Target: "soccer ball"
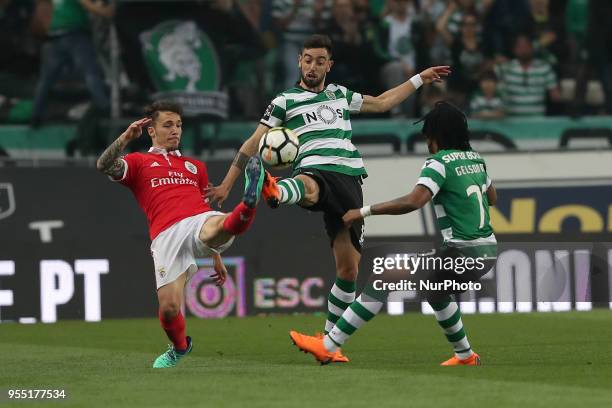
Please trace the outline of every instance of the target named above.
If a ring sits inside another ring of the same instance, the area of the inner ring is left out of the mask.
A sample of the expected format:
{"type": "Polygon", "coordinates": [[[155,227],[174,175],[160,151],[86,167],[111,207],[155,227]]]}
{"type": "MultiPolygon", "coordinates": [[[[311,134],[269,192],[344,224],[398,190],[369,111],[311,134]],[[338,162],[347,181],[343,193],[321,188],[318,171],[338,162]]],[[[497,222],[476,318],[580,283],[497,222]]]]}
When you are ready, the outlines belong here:
{"type": "Polygon", "coordinates": [[[259,153],[262,160],[266,165],[276,168],[283,168],[292,164],[298,156],[299,150],[299,140],[297,135],[290,129],[282,127],[273,127],[267,131],[261,139],[259,145],[259,153]]]}

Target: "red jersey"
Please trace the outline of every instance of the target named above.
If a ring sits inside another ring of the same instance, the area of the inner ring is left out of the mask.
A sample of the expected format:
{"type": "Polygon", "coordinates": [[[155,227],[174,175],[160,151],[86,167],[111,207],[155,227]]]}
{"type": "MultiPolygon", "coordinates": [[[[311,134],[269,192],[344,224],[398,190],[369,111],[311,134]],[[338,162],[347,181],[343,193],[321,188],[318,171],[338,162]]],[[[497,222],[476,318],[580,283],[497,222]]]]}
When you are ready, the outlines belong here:
{"type": "Polygon", "coordinates": [[[128,187],[133,193],[139,205],[147,216],[151,241],[161,232],[181,220],[204,212],[211,211],[211,207],[203,197],[203,190],[208,186],[208,177],[205,164],[197,160],[183,157],[178,150],[168,153],[163,149],[151,148],[148,153],[130,153],[122,158],[126,164],[123,178],[116,180],[128,187]]]}

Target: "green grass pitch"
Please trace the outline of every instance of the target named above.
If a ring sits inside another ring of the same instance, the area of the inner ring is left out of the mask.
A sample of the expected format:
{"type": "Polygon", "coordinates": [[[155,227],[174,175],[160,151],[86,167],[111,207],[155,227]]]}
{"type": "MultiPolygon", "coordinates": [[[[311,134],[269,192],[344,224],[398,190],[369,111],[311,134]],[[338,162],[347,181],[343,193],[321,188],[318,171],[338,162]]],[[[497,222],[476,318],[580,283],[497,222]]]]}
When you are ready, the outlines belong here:
{"type": "Polygon", "coordinates": [[[194,338],[194,352],[175,369],[154,371],[150,366],[154,358],[164,350],[167,341],[156,319],[109,320],[99,323],[68,321],[50,325],[0,324],[0,389],[65,389],[69,399],[55,403],[8,402],[4,395],[0,400],[0,408],[48,405],[67,407],[288,407],[300,406],[339,407],[537,407],[612,407],[612,311],[598,310],[587,312],[463,316],[471,344],[482,357],[482,367],[438,367],[441,361],[451,356],[450,349],[433,317],[411,314],[397,317],[379,316],[362,329],[343,348],[352,361],[348,364],[319,366],[310,355],[301,354],[291,343],[287,334],[291,328],[313,333],[322,327],[324,316],[290,316],[231,318],[216,321],[188,319],[188,333],[194,338]]]}

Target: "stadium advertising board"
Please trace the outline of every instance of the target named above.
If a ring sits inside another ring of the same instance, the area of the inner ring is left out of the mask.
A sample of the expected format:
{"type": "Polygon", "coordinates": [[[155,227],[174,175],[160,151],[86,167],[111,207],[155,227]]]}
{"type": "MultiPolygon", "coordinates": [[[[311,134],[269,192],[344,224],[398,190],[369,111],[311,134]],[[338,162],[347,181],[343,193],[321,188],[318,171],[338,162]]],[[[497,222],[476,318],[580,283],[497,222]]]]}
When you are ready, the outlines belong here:
{"type": "MultiPolygon", "coordinates": [[[[499,191],[499,200],[495,207],[491,207],[491,221],[497,235],[524,234],[529,235],[540,234],[552,234],[566,241],[587,239],[584,234],[612,235],[610,215],[610,188],[612,181],[609,168],[603,164],[612,162],[612,153],[604,150],[583,152],[549,152],[522,154],[497,153],[484,155],[488,172],[499,191]],[[572,231],[578,234],[577,238],[566,236],[572,231]]],[[[409,192],[416,181],[425,157],[411,157],[370,159],[366,162],[370,176],[364,185],[364,201],[370,203],[381,202],[409,192]]],[[[388,217],[369,218],[366,233],[367,238],[412,237],[433,236],[437,234],[435,223],[436,218],[432,208],[427,207],[422,211],[402,216],[388,217]]]]}
{"type": "MultiPolygon", "coordinates": [[[[154,316],[157,310],[146,220],[127,189],[109,182],[93,169],[76,167],[24,168],[4,167],[0,176],[0,321],[51,322],[61,319],[79,319],[91,321],[109,318],[154,316]]],[[[471,295],[478,301],[465,305],[466,311],[487,311],[560,310],[568,306],[578,309],[610,304],[612,279],[610,268],[612,253],[606,243],[611,241],[611,211],[612,184],[594,178],[589,180],[565,181],[560,185],[558,180],[511,182],[499,176],[499,203],[491,214],[500,244],[499,256],[513,282],[532,282],[530,287],[514,286],[508,294],[499,290],[500,268],[483,279],[484,290],[471,295]],[[551,277],[562,280],[547,289],[559,297],[540,298],[542,283],[551,277]],[[521,297],[530,290],[531,298],[521,297]]],[[[293,208],[269,209],[261,205],[252,229],[242,237],[224,254],[231,279],[222,290],[211,286],[209,260],[201,260],[198,272],[188,287],[185,307],[187,314],[204,318],[272,313],[322,312],[326,309],[328,292],[334,276],[334,263],[320,214],[293,208]]],[[[376,223],[397,217],[375,217],[367,220],[368,244],[378,245],[383,242],[432,241],[435,230],[433,215],[424,213],[406,222],[400,216],[394,223],[409,230],[419,223],[420,233],[397,235],[397,226],[387,230],[376,223]]],[[[396,194],[387,188],[381,198],[370,194],[380,170],[375,164],[365,185],[366,202],[376,202],[396,194]]],[[[404,302],[390,302],[389,313],[422,308],[417,298],[404,302]]],[[[212,162],[207,164],[213,183],[226,171],[228,162],[212,162]]],[[[228,211],[240,198],[238,185],[222,209],[228,211]]],[[[369,273],[367,265],[362,265],[360,285],[364,283],[369,273]]],[[[521,167],[520,156],[513,159],[521,167]]]]}
{"type": "MultiPolygon", "coordinates": [[[[153,267],[145,218],[127,189],[111,182],[91,168],[54,168],[41,169],[3,168],[0,174],[0,302],[0,321],[53,322],[59,319],[81,319],[91,321],[109,318],[154,316],[157,312],[153,267]]],[[[209,258],[198,260],[199,269],[187,286],[185,308],[188,315],[209,318],[267,313],[310,312],[323,310],[334,271],[334,263],[320,215],[295,209],[280,209],[274,212],[261,205],[252,229],[238,239],[223,256],[230,276],[223,288],[216,288],[208,278],[212,269],[209,258]]],[[[211,178],[225,173],[228,163],[208,163],[211,178]]],[[[238,200],[242,187],[238,185],[222,209],[228,211],[238,200]]]]}
{"type": "MultiPolygon", "coordinates": [[[[612,243],[575,242],[571,243],[553,242],[510,242],[498,244],[496,265],[475,284],[461,284],[468,290],[459,297],[464,313],[522,312],[541,311],[591,310],[594,306],[612,307],[611,289],[612,279],[612,243]]],[[[399,314],[409,310],[432,312],[424,298],[431,285],[429,272],[437,255],[441,263],[451,260],[430,250],[436,246],[431,242],[394,242],[387,243],[380,242],[364,250],[361,268],[362,273],[370,272],[373,279],[373,289],[380,290],[386,285],[393,285],[390,290],[396,291],[387,301],[388,313],[399,314]]],[[[473,259],[476,266],[481,258],[467,256],[449,267],[459,273],[463,273],[470,269],[469,261],[473,259]]],[[[456,283],[444,281],[449,285],[456,283]]]]}

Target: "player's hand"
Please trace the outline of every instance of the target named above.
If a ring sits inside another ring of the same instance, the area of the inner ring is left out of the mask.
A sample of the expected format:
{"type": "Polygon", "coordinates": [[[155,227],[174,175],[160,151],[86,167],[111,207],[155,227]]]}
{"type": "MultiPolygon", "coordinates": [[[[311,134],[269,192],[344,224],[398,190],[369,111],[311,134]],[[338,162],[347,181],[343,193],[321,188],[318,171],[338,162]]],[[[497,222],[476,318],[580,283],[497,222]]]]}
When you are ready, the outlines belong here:
{"type": "Polygon", "coordinates": [[[214,186],[210,185],[205,189],[204,194],[205,192],[205,197],[209,200],[209,204],[212,206],[215,201],[216,201],[219,208],[221,208],[222,204],[225,200],[229,194],[230,188],[226,187],[223,183],[218,186],[214,186]]]}
{"type": "Polygon", "coordinates": [[[431,67],[421,72],[420,76],[424,84],[429,84],[433,82],[442,82],[443,78],[447,76],[451,73],[450,66],[434,66],[436,67],[431,67]]]}
{"type": "Polygon", "coordinates": [[[219,255],[218,260],[216,258],[213,267],[215,274],[211,276],[217,286],[223,286],[227,278],[227,270],[219,255]]]}
{"type": "Polygon", "coordinates": [[[132,123],[125,131],[122,136],[125,140],[129,142],[141,136],[144,127],[146,127],[151,124],[152,120],[149,118],[143,118],[132,123]]]}
{"type": "Polygon", "coordinates": [[[353,209],[346,212],[343,217],[343,222],[345,226],[345,227],[349,228],[352,224],[354,222],[363,219],[363,217],[361,214],[360,209],[353,209]]]}

